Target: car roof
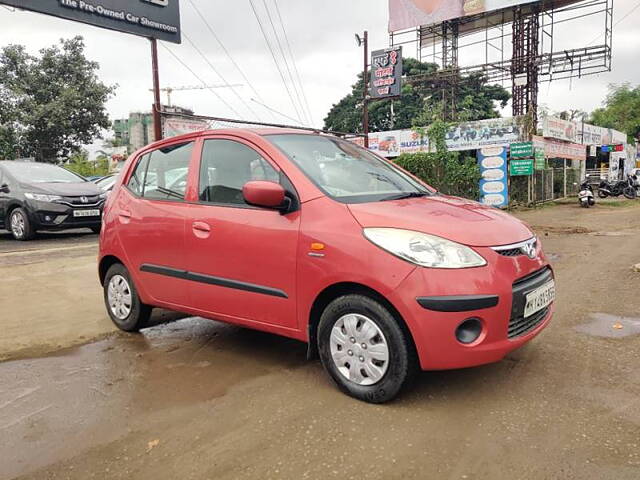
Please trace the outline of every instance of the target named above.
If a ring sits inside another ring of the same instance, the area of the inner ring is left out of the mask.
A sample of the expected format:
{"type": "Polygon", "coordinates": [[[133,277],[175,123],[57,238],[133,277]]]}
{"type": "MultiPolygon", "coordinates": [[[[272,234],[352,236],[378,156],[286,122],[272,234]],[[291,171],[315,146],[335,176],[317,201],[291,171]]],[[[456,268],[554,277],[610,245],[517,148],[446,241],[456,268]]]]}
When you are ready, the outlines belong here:
{"type": "Polygon", "coordinates": [[[280,134],[319,135],[328,135],[320,130],[307,130],[292,128],[271,128],[238,128],[210,129],[167,138],[150,144],[144,147],[143,150],[155,149],[167,145],[172,145],[181,141],[186,141],[213,134],[218,135],[243,136],[266,136],[280,134]]]}

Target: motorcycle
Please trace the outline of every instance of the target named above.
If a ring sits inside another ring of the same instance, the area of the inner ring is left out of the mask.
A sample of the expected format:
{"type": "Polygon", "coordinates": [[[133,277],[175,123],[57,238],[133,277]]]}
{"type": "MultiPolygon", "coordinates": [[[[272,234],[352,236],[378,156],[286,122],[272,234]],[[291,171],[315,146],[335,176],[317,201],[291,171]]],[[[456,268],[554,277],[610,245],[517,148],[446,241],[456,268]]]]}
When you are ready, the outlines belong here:
{"type": "Polygon", "coordinates": [[[615,182],[610,182],[604,179],[600,184],[598,190],[598,196],[601,198],[607,198],[608,196],[615,197],[622,195],[630,199],[636,198],[637,194],[635,183],[635,181],[629,177],[625,180],[619,180],[615,182]]]}
{"type": "Polygon", "coordinates": [[[591,206],[595,205],[595,198],[592,186],[590,184],[586,178],[580,185],[580,190],[578,196],[580,206],[584,208],[588,208],[591,206]]]}

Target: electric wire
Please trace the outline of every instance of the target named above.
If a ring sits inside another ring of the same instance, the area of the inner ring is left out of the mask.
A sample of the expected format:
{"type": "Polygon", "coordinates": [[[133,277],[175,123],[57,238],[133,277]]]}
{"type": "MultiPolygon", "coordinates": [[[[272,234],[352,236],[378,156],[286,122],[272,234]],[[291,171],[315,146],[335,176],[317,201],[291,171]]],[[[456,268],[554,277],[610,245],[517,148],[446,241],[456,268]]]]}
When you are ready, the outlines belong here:
{"type": "MultiPolygon", "coordinates": [[[[226,47],[209,22],[197,6],[193,0],[188,0],[194,10],[208,29],[214,39],[220,47],[221,49],[240,74],[245,82],[249,87],[257,98],[262,102],[264,102],[260,94],[249,79],[226,47]]],[[[275,118],[272,113],[271,116],[275,118]]]]}
{"type": "MultiPolygon", "coordinates": [[[[187,70],[199,81],[205,86],[208,84],[176,54],[163,43],[159,42],[160,45],[177,61],[187,70]]],[[[231,105],[212,88],[207,88],[210,92],[214,94],[228,109],[232,111],[234,115],[238,116],[240,118],[241,116],[235,108],[231,105]]]]}
{"type": "Polygon", "coordinates": [[[283,73],[278,62],[274,51],[268,39],[266,32],[254,5],[252,0],[248,0],[254,15],[257,21],[268,48],[270,52],[279,74],[283,84],[291,102],[295,112],[295,114],[298,119],[297,121],[301,124],[303,124],[299,113],[289,87],[286,81],[283,73]]]}
{"type": "Polygon", "coordinates": [[[277,31],[275,27],[272,15],[268,6],[266,0],[262,0],[267,16],[281,56],[284,61],[285,67],[290,81],[304,121],[308,124],[309,120],[308,116],[303,104],[302,99],[295,81],[281,41],[277,31]]]}
{"type": "Polygon", "coordinates": [[[205,61],[218,77],[222,80],[223,84],[231,90],[234,94],[247,108],[251,113],[254,116],[258,119],[256,114],[248,103],[242,97],[237,91],[225,78],[196,44],[187,34],[183,33],[183,36],[201,57],[205,61]]]}
{"type": "Polygon", "coordinates": [[[297,80],[303,97],[310,121],[313,123],[313,117],[306,93],[304,86],[301,79],[297,65],[296,59],[293,53],[287,32],[286,31],[277,0],[273,0],[276,8],[276,12],[281,26],[283,31],[284,36],[288,51],[293,64],[297,80]]]}

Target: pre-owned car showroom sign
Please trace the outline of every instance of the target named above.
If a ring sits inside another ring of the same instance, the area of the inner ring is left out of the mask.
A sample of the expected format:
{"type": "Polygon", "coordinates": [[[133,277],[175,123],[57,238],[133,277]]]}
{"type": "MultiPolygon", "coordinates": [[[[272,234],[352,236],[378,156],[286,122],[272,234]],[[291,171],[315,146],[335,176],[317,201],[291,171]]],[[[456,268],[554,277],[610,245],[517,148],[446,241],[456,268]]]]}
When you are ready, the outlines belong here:
{"type": "Polygon", "coordinates": [[[0,0],[0,4],[4,4],[27,10],[38,12],[114,30],[176,43],[181,43],[179,0],[0,0]]]}

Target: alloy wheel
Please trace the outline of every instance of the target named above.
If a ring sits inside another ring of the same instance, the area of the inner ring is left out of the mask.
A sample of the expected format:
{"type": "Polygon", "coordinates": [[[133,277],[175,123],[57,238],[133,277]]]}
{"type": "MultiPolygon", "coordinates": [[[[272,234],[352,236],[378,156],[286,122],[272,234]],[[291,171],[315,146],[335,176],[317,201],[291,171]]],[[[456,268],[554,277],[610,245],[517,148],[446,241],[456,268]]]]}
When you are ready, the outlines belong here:
{"type": "Polygon", "coordinates": [[[350,381],[362,386],[374,385],[384,377],[389,365],[389,348],[386,338],[376,323],[366,316],[359,314],[347,314],[337,320],[332,329],[330,339],[330,349],[333,361],[340,374],[350,381]]]}
{"type": "Polygon", "coordinates": [[[14,212],[11,216],[11,230],[16,238],[21,238],[24,236],[26,227],[25,226],[25,220],[23,216],[20,212],[14,212]]]}

